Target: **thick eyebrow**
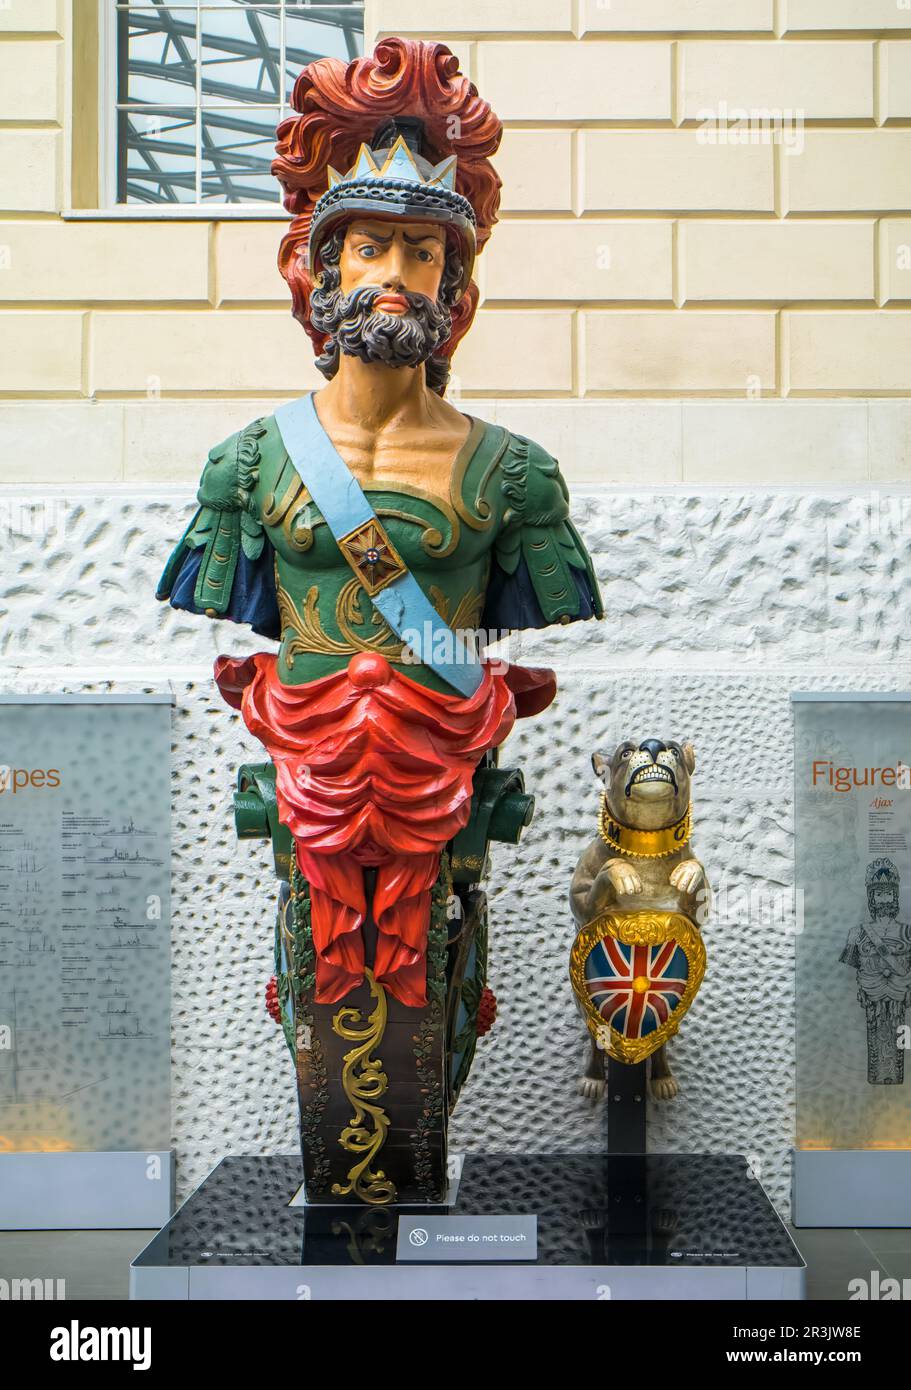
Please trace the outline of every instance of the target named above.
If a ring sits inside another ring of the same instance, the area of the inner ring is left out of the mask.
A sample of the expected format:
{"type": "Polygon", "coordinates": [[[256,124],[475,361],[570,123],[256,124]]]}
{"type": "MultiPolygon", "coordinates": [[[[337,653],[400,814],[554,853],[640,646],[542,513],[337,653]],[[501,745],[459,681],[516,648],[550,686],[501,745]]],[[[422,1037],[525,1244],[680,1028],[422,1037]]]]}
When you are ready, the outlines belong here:
{"type": "Polygon", "coordinates": [[[394,233],[390,233],[388,236],[384,236],[363,226],[352,226],[352,231],[355,235],[360,234],[382,243],[389,242],[393,239],[394,233]]]}
{"type": "MultiPolygon", "coordinates": [[[[395,232],[385,236],[370,230],[366,227],[354,225],[351,231],[356,235],[360,234],[381,243],[388,243],[392,241],[395,232]]],[[[418,244],[424,241],[431,240],[442,246],[442,238],[432,232],[414,237],[404,234],[405,241],[411,244],[418,244]]]]}

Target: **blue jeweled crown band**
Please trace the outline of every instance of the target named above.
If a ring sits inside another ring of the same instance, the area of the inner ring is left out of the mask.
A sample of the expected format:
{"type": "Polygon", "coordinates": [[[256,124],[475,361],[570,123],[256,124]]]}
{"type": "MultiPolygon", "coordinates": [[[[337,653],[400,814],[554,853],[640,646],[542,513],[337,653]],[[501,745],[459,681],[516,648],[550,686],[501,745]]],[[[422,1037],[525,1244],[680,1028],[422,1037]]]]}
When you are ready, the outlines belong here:
{"type": "Polygon", "coordinates": [[[398,133],[389,149],[374,149],[362,142],[352,169],[343,175],[329,167],[329,188],[316,202],[312,215],[309,239],[309,255],[311,270],[318,270],[319,249],[337,224],[352,213],[361,212],[403,221],[429,221],[453,228],[462,246],[463,274],[459,289],[462,294],[470,281],[476,246],[476,216],[469,200],[455,190],[456,156],[450,156],[434,166],[411,148],[402,133],[398,133]]]}

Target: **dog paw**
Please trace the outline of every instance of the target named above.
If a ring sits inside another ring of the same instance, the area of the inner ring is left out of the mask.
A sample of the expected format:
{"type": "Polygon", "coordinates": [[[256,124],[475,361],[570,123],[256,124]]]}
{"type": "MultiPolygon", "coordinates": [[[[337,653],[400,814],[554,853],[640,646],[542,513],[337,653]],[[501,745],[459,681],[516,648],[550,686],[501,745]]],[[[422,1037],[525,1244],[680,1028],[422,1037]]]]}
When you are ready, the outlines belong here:
{"type": "Polygon", "coordinates": [[[602,1099],[605,1091],[605,1081],[602,1079],[596,1079],[585,1076],[580,1079],[578,1085],[579,1094],[593,1102],[596,1102],[602,1099]]]}
{"type": "Polygon", "coordinates": [[[642,880],[634,868],[620,860],[613,860],[606,867],[606,873],[616,892],[621,895],[634,895],[642,892],[642,880]]]}
{"type": "Polygon", "coordinates": [[[672,1076],[666,1076],[651,1080],[649,1084],[652,1097],[657,1100],[666,1101],[674,1099],[678,1095],[679,1088],[676,1079],[672,1076]]]}
{"type": "Polygon", "coordinates": [[[693,891],[701,880],[703,873],[702,867],[697,860],[684,860],[674,868],[669,878],[670,884],[681,892],[687,893],[693,891]]]}

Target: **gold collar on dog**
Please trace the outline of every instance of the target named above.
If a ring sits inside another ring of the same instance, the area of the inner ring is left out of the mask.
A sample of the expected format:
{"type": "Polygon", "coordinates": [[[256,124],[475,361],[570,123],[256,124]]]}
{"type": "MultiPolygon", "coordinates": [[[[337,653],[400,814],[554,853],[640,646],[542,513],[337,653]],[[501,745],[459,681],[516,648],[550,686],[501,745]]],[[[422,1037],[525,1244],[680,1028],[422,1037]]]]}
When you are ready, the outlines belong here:
{"type": "Polygon", "coordinates": [[[691,836],[691,809],[689,805],[683,815],[675,824],[656,830],[642,830],[622,825],[610,813],[607,806],[606,794],[602,793],[601,809],[599,817],[599,833],[606,844],[619,853],[643,858],[666,857],[685,846],[691,836]]]}

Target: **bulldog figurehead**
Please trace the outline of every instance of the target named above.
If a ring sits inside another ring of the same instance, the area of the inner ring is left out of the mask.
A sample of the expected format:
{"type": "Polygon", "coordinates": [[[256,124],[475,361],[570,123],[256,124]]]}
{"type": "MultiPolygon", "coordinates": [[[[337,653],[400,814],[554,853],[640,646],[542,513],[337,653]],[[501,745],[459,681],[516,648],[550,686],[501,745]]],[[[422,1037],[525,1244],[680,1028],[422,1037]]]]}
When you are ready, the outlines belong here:
{"type": "Polygon", "coordinates": [[[600,829],[607,844],[634,853],[652,853],[675,850],[685,845],[689,836],[690,779],[695,767],[695,754],[692,744],[648,738],[640,742],[624,740],[608,758],[595,752],[591,765],[604,784],[600,829]]]}
{"type": "Polygon", "coordinates": [[[698,991],[705,967],[705,950],[699,929],[707,914],[710,897],[703,867],[692,851],[690,793],[696,755],[691,743],[651,737],[623,740],[609,756],[594,753],[591,766],[604,785],[597,834],[579,858],[569,896],[578,932],[570,960],[570,980],[591,1034],[590,1058],[579,1089],[592,1100],[604,1095],[604,1052],[625,1063],[649,1059],[651,1093],[658,1099],[671,1099],[678,1093],[665,1048],[698,991]]]}

